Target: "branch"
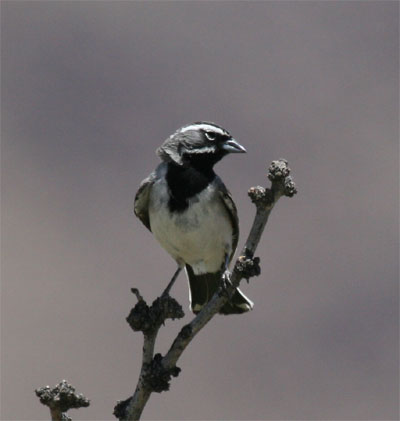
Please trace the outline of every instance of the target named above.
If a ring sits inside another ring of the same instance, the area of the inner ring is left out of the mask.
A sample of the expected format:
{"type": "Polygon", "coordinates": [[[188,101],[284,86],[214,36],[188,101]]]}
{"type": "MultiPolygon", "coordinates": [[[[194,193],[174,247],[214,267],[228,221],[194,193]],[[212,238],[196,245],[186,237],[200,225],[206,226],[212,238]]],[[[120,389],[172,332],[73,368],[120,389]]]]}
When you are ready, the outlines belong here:
{"type": "Polygon", "coordinates": [[[160,354],[156,354],[153,358],[155,342],[159,328],[168,319],[178,319],[184,317],[183,309],[177,301],[168,295],[162,296],[156,299],[150,307],[145,302],[136,288],[131,291],[136,295],[138,302],[132,310],[127,318],[128,323],[134,331],[142,331],[144,336],[144,340],[142,360],[142,365],[138,383],[134,395],[126,400],[118,402],[114,410],[114,415],[120,419],[139,419],[144,407],[152,392],[160,392],[169,389],[169,381],[172,375],[176,377],[179,373],[180,369],[174,367],[168,370],[164,369],[161,363],[162,358],[160,354]]]}
{"type": "Polygon", "coordinates": [[[139,420],[143,410],[152,392],[161,392],[169,389],[169,382],[172,376],[176,377],[180,371],[176,364],[185,349],[195,336],[223,306],[229,299],[243,278],[247,279],[260,274],[259,258],[254,258],[254,254],[260,240],[271,211],[281,196],[292,197],[297,191],[286,160],[282,159],[272,162],[269,168],[268,178],[271,182],[271,188],[255,187],[251,188],[248,193],[256,208],[256,214],[249,235],[240,255],[236,261],[229,285],[220,288],[190,323],[182,328],[164,357],[157,353],[153,358],[156,337],[159,329],[166,319],[183,317],[183,309],[174,299],[167,295],[159,298],[149,308],[137,290],[133,290],[139,301],[126,319],[134,331],[143,331],[144,341],[142,366],[137,386],[133,396],[124,401],[118,402],[114,410],[114,415],[120,420],[139,420]]]}
{"type": "Polygon", "coordinates": [[[81,394],[76,394],[74,387],[64,380],[53,388],[46,386],[35,390],[36,395],[38,396],[42,404],[49,407],[52,421],[71,421],[66,412],[70,409],[74,408],[87,407],[90,405],[90,401],[81,394]]]}

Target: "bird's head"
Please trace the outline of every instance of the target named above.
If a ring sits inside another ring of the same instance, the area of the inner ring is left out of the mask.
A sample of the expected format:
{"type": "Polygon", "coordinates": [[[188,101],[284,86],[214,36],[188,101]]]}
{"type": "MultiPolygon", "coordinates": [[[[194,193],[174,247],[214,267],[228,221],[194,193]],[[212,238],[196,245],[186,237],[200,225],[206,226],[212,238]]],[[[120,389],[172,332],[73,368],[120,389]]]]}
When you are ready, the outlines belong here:
{"type": "Polygon", "coordinates": [[[245,148],[241,145],[223,128],[213,123],[207,122],[197,122],[184,126],[171,135],[157,150],[157,154],[163,161],[172,162],[181,166],[194,165],[198,164],[212,167],[217,162],[229,153],[242,153],[246,152],[245,148]]]}

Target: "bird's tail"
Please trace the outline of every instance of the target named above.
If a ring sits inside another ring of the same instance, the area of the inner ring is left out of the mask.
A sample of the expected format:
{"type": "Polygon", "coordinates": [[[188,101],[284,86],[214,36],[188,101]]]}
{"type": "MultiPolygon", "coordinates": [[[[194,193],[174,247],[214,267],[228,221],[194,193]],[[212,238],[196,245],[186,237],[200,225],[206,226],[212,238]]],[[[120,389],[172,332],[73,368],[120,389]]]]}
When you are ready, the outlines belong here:
{"type": "MultiPolygon", "coordinates": [[[[186,265],[186,270],[189,282],[191,310],[196,314],[200,311],[205,304],[210,300],[220,285],[221,281],[222,272],[211,273],[196,275],[190,265],[186,265]]],[[[252,310],[253,304],[238,288],[236,290],[228,302],[220,309],[219,313],[224,315],[233,314],[239,314],[252,310]]]]}

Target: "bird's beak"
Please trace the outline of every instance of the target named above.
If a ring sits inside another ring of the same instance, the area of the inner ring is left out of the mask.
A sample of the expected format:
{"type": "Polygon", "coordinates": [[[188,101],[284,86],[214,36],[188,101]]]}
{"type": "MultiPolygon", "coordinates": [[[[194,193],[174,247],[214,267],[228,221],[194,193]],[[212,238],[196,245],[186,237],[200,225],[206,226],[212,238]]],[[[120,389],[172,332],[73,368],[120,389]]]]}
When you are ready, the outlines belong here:
{"type": "Polygon", "coordinates": [[[230,153],[246,153],[246,149],[234,139],[232,138],[224,142],[222,146],[222,149],[230,153]]]}

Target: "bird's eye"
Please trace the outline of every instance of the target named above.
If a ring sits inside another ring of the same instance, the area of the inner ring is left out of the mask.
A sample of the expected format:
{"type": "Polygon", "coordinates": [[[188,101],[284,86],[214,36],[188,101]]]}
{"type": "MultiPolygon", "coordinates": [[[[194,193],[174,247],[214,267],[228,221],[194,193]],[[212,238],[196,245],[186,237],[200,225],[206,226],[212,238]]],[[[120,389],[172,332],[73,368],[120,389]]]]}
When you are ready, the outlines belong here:
{"type": "Polygon", "coordinates": [[[216,139],[216,133],[212,132],[205,132],[205,134],[208,140],[213,141],[216,139]]]}

